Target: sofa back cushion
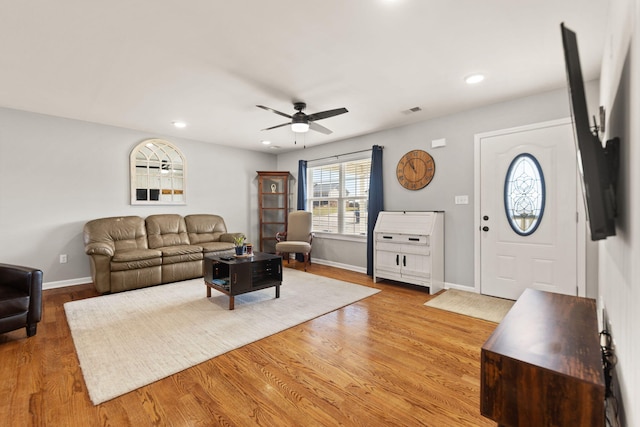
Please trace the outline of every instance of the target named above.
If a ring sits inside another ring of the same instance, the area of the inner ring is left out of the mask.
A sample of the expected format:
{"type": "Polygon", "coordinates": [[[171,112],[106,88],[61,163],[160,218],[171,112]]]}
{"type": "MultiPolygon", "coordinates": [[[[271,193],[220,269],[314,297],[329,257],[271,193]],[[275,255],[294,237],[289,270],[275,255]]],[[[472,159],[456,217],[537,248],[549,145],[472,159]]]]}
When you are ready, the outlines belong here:
{"type": "Polygon", "coordinates": [[[164,247],[180,245],[189,245],[190,243],[186,229],[185,220],[181,215],[175,214],[159,214],[146,217],[146,227],[147,231],[149,248],[154,249],[164,247]]]}
{"type": "Polygon", "coordinates": [[[144,219],[137,216],[125,216],[123,217],[112,217],[96,219],[86,223],[83,232],[83,237],[85,245],[92,243],[106,243],[115,251],[131,249],[147,249],[147,236],[144,219]]]}
{"type": "Polygon", "coordinates": [[[189,241],[193,244],[198,244],[210,242],[216,242],[220,240],[220,236],[226,233],[227,229],[225,224],[223,218],[217,215],[206,214],[185,215],[185,221],[187,229],[189,241]]]}

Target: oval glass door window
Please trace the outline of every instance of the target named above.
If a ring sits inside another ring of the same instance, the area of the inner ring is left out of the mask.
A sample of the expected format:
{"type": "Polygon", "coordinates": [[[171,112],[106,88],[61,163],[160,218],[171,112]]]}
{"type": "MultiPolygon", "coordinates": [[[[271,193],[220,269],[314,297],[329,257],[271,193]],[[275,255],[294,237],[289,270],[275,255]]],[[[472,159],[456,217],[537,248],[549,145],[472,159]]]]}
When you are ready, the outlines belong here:
{"type": "Polygon", "coordinates": [[[543,216],[546,198],[544,176],[539,163],[535,157],[528,153],[524,153],[515,157],[511,163],[506,175],[504,187],[504,205],[509,224],[516,233],[523,236],[528,236],[535,232],[540,223],[543,216]]]}

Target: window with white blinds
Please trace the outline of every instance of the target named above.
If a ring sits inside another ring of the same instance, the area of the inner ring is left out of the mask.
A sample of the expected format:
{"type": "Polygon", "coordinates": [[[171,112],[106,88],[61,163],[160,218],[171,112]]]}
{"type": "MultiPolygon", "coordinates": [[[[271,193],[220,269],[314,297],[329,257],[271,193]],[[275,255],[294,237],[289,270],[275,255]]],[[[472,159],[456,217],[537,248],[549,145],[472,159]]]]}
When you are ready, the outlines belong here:
{"type": "Polygon", "coordinates": [[[307,172],[308,176],[307,207],[313,214],[313,231],[320,233],[329,233],[366,236],[367,230],[367,211],[371,163],[371,158],[332,163],[315,167],[308,167],[307,172]]]}

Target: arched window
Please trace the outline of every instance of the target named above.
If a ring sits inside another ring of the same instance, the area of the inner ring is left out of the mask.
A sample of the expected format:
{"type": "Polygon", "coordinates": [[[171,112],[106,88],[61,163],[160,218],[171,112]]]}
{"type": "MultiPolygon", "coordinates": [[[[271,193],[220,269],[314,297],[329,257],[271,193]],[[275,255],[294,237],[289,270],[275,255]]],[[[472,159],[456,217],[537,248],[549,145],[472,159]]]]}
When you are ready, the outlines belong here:
{"type": "Polygon", "coordinates": [[[510,165],[505,178],[504,191],[504,202],[506,214],[512,229],[519,235],[528,236],[535,232],[541,221],[544,211],[546,194],[544,176],[539,163],[535,157],[526,152],[515,157],[510,165]]]}
{"type": "Polygon", "coordinates": [[[167,205],[176,204],[181,205],[186,204],[185,184],[186,172],[186,161],[179,149],[167,141],[159,139],[149,139],[142,142],[132,150],[130,157],[131,177],[131,204],[160,204],[167,205]]]}

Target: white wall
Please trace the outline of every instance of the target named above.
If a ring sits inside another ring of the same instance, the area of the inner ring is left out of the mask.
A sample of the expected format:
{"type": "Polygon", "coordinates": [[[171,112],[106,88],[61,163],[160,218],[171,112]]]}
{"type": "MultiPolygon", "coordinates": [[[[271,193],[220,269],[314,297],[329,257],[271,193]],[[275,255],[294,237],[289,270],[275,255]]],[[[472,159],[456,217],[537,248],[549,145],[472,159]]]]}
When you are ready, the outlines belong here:
{"type": "Polygon", "coordinates": [[[617,359],[616,379],[621,407],[620,415],[622,425],[640,427],[640,370],[637,365],[640,358],[640,265],[640,40],[638,32],[640,19],[640,0],[613,0],[611,4],[601,77],[601,104],[605,106],[608,115],[607,126],[607,138],[620,136],[621,142],[619,181],[617,202],[619,209],[615,236],[608,238],[600,244],[599,277],[600,306],[604,307],[609,329],[613,337],[617,359]]]}
{"type": "Polygon", "coordinates": [[[47,286],[77,283],[90,276],[88,257],[84,254],[83,225],[89,220],[106,216],[138,215],[143,217],[157,213],[213,213],[223,216],[229,231],[244,231],[250,239],[258,239],[257,190],[256,170],[274,170],[277,158],[273,155],[171,137],[164,138],[176,145],[186,157],[187,171],[186,206],[131,206],[130,201],[129,158],[131,150],[143,140],[161,136],[120,128],[7,109],[0,109],[0,161],[3,177],[0,181],[0,262],[24,265],[42,268],[47,286]],[[68,264],[59,264],[59,254],[68,254],[68,264]]]}
{"type": "MultiPolygon", "coordinates": [[[[566,88],[430,120],[419,123],[333,143],[278,155],[278,170],[290,170],[297,180],[297,163],[299,159],[307,160],[370,148],[375,144],[384,146],[383,155],[383,178],[385,210],[445,210],[445,281],[450,284],[470,287],[474,287],[474,208],[474,134],[569,117],[570,113],[566,88]],[[432,181],[426,188],[416,191],[407,190],[400,186],[395,176],[397,162],[407,152],[416,149],[423,149],[432,155],[436,164],[436,172],[432,181]],[[431,140],[446,137],[447,147],[431,149],[431,140]],[[455,195],[469,195],[469,205],[455,205],[454,200],[455,195]]],[[[354,266],[358,269],[366,269],[366,244],[331,240],[315,237],[314,242],[313,257],[332,262],[354,266]]],[[[590,82],[587,86],[588,101],[594,112],[598,96],[598,82],[590,82]]]]}

